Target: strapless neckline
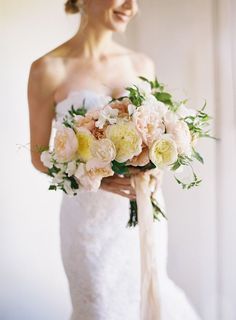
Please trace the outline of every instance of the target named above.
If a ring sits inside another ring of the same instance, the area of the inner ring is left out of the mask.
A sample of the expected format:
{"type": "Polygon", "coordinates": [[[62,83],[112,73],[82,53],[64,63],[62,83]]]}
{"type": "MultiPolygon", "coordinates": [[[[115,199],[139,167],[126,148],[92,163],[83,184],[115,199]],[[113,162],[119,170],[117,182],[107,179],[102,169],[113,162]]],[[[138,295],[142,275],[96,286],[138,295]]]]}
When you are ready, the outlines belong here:
{"type": "Polygon", "coordinates": [[[89,89],[83,89],[79,90],[72,90],[68,92],[67,97],[55,103],[55,107],[56,119],[58,120],[62,119],[66,115],[73,105],[74,108],[79,108],[83,106],[88,110],[94,109],[97,108],[101,108],[108,104],[112,99],[112,97],[105,94],[99,93],[93,90],[89,89]]]}
{"type": "Polygon", "coordinates": [[[90,89],[82,89],[78,90],[70,90],[67,94],[65,98],[60,100],[54,103],[56,104],[53,105],[57,106],[57,105],[62,103],[68,99],[68,97],[75,94],[75,95],[82,94],[90,94],[96,96],[94,95],[99,96],[110,97],[112,100],[112,97],[108,95],[101,93],[98,92],[94,90],[90,89]]]}

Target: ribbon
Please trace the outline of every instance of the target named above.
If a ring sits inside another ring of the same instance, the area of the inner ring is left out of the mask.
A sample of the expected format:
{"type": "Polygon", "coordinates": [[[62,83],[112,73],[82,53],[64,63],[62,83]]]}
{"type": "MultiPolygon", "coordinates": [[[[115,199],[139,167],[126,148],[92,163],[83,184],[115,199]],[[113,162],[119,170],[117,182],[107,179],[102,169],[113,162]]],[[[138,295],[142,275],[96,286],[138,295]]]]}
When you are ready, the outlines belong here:
{"type": "MultiPolygon", "coordinates": [[[[143,173],[133,175],[131,179],[136,192],[136,199],[138,211],[138,219],[140,243],[141,272],[141,290],[140,313],[140,320],[161,320],[160,311],[160,301],[158,283],[156,248],[154,229],[153,210],[151,200],[151,190],[150,186],[153,176],[152,177],[148,171],[143,173]]],[[[156,188],[159,183],[157,180],[156,188]]]]}

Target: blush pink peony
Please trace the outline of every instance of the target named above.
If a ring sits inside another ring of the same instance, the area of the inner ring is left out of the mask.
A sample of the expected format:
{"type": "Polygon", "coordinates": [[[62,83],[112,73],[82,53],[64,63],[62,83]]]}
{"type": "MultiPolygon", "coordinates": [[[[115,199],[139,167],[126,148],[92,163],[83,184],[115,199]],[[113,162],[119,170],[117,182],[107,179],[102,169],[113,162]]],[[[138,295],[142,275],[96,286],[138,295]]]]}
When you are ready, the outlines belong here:
{"type": "Polygon", "coordinates": [[[61,126],[60,126],[57,131],[56,135],[55,136],[54,143],[55,159],[59,162],[67,162],[76,159],[78,146],[78,142],[76,136],[76,135],[73,130],[73,129],[67,127],[61,126]]]}
{"type": "Polygon", "coordinates": [[[100,188],[102,178],[114,175],[114,171],[112,170],[110,165],[104,166],[106,167],[98,168],[99,167],[89,168],[91,169],[87,171],[86,164],[82,163],[80,163],[75,173],[75,177],[78,179],[80,186],[84,189],[88,191],[96,191],[100,188]]]}
{"type": "Polygon", "coordinates": [[[155,110],[151,108],[147,108],[146,106],[140,106],[133,114],[133,121],[137,130],[142,138],[143,142],[148,146],[150,147],[154,141],[160,138],[161,136],[165,131],[165,126],[162,119],[162,114],[155,110]]]}
{"type": "Polygon", "coordinates": [[[167,133],[172,135],[173,138],[176,143],[178,152],[180,154],[184,154],[190,156],[191,156],[192,148],[191,140],[192,140],[191,134],[189,130],[188,125],[183,120],[179,120],[177,116],[171,112],[167,112],[165,116],[166,131],[167,133]]]}
{"type": "Polygon", "coordinates": [[[95,125],[95,121],[91,115],[88,115],[84,117],[84,116],[77,115],[76,117],[75,115],[74,122],[76,127],[83,127],[91,131],[94,129],[95,125]]]}

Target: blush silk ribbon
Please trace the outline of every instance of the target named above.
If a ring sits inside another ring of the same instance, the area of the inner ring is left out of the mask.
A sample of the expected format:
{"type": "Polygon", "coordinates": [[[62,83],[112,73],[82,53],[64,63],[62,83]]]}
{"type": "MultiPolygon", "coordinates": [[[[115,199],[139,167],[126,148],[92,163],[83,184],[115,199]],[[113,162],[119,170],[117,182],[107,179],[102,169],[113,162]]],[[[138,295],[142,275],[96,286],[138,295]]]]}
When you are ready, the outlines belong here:
{"type": "MultiPolygon", "coordinates": [[[[153,210],[150,198],[151,194],[151,183],[152,178],[150,174],[151,170],[144,173],[133,175],[131,179],[136,192],[136,199],[138,211],[138,220],[140,243],[141,272],[141,290],[140,313],[140,320],[161,320],[161,314],[160,309],[161,309],[158,283],[157,260],[155,237],[154,231],[153,210]]],[[[155,186],[156,191],[159,184],[158,180],[155,186]]]]}

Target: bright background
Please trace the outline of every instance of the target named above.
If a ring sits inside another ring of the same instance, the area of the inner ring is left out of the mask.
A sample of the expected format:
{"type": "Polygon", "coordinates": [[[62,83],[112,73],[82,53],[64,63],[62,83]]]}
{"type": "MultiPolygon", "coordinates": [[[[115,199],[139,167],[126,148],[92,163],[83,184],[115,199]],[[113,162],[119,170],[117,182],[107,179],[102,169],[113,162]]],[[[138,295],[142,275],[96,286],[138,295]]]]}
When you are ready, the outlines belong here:
{"type": "MultiPolygon", "coordinates": [[[[202,186],[194,190],[184,191],[167,175],[163,184],[169,219],[169,253],[168,270],[171,278],[184,289],[190,300],[204,320],[236,320],[236,259],[234,254],[236,213],[235,198],[236,122],[236,43],[235,39],[236,25],[236,1],[224,0],[139,0],[141,12],[130,27],[127,34],[119,36],[119,40],[133,48],[146,53],[152,57],[156,64],[156,73],[160,81],[168,84],[168,89],[175,92],[180,91],[190,97],[190,105],[200,107],[206,98],[208,102],[208,110],[215,119],[214,134],[221,138],[220,143],[207,139],[200,143],[199,148],[206,161],[205,166],[197,165],[196,167],[203,180],[202,186]]],[[[59,224],[59,211],[61,194],[47,191],[49,179],[32,167],[30,160],[29,147],[29,132],[27,94],[27,83],[30,64],[36,59],[71,37],[78,28],[78,16],[67,16],[63,10],[63,1],[0,0],[0,27],[1,45],[0,56],[1,123],[2,133],[0,137],[3,148],[1,159],[2,171],[0,189],[1,200],[0,227],[0,248],[1,252],[0,275],[0,320],[67,320],[71,309],[67,282],[62,265],[60,253],[59,224]]]]}

